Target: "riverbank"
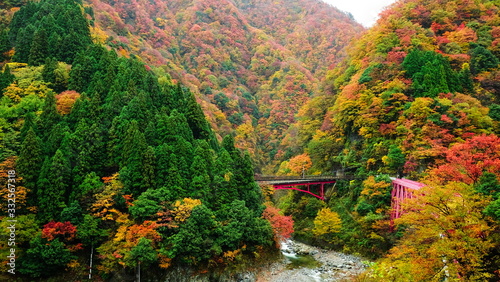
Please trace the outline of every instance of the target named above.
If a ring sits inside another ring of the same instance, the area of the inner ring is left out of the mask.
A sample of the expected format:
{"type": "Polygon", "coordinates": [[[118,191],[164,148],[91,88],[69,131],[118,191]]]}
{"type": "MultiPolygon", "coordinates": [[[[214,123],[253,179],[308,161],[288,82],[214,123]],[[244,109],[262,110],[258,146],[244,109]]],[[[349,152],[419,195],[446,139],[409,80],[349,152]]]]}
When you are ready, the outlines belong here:
{"type": "Polygon", "coordinates": [[[366,267],[362,258],[333,251],[319,248],[293,241],[287,241],[285,245],[282,249],[285,256],[281,261],[273,263],[264,270],[257,273],[257,282],[288,282],[292,281],[297,282],[322,281],[320,282],[339,281],[348,281],[353,279],[363,272],[366,267]],[[298,266],[294,264],[294,257],[311,257],[318,263],[305,266],[298,266]]]}

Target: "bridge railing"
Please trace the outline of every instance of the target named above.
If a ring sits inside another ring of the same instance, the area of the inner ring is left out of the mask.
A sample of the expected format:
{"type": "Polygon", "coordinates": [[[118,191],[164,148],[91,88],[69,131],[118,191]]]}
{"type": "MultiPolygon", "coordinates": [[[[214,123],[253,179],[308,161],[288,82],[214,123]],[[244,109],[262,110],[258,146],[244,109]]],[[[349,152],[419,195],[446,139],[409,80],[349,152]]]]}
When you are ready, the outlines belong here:
{"type": "Polygon", "coordinates": [[[285,176],[263,175],[255,175],[254,177],[256,181],[270,181],[291,180],[325,180],[329,179],[344,180],[350,180],[358,178],[353,175],[317,175],[295,176],[285,176]]]}

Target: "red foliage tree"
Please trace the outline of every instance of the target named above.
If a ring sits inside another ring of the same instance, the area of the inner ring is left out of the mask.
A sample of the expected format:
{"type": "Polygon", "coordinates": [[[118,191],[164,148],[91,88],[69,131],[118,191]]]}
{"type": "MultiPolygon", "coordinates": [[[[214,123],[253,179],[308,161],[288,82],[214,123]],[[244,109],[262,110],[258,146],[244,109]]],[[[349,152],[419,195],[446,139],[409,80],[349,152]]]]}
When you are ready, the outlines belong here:
{"type": "Polygon", "coordinates": [[[68,250],[72,252],[77,251],[83,249],[83,245],[81,243],[77,243],[71,242],[75,240],[77,231],[77,227],[69,222],[58,222],[52,221],[43,226],[42,232],[42,238],[44,238],[48,241],[52,241],[58,238],[63,242],[68,250]]]}
{"type": "Polygon", "coordinates": [[[263,213],[263,217],[270,222],[274,233],[275,242],[277,244],[284,239],[290,238],[291,234],[294,232],[293,225],[293,220],[291,216],[284,216],[280,214],[280,210],[277,208],[270,205],[272,204],[267,203],[266,208],[263,213]]]}
{"type": "Polygon", "coordinates": [[[481,135],[472,138],[463,143],[456,144],[451,147],[445,152],[446,156],[446,163],[430,170],[428,178],[432,179],[436,179],[444,182],[449,181],[457,181],[469,184],[476,183],[484,172],[488,172],[493,173],[500,177],[500,137],[493,135],[481,135]]]}
{"type": "Polygon", "coordinates": [[[60,238],[64,240],[62,241],[70,241],[74,239],[76,235],[77,230],[76,226],[75,226],[69,222],[63,222],[65,223],[52,221],[44,225],[42,232],[42,238],[44,238],[50,241],[54,240],[56,238],[60,238]]]}

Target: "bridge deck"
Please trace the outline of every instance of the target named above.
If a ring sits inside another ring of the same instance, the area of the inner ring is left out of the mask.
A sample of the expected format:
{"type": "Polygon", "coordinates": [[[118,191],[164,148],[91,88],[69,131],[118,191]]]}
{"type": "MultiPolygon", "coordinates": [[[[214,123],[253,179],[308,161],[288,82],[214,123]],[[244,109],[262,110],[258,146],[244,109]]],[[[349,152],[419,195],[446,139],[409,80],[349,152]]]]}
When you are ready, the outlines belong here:
{"type": "Polygon", "coordinates": [[[321,181],[344,180],[349,180],[356,179],[356,177],[348,175],[322,175],[316,176],[314,175],[301,177],[303,176],[275,176],[259,175],[255,175],[255,180],[258,182],[284,181],[291,181],[296,182],[316,180],[317,181],[321,181]]]}
{"type": "Polygon", "coordinates": [[[322,200],[326,199],[324,194],[325,190],[324,184],[330,184],[335,183],[340,179],[353,179],[351,178],[347,178],[344,176],[330,176],[332,175],[324,176],[326,175],[318,176],[307,176],[303,177],[297,176],[264,176],[256,175],[256,181],[262,184],[268,185],[272,185],[276,190],[284,189],[289,190],[295,190],[307,193],[322,200]]]}

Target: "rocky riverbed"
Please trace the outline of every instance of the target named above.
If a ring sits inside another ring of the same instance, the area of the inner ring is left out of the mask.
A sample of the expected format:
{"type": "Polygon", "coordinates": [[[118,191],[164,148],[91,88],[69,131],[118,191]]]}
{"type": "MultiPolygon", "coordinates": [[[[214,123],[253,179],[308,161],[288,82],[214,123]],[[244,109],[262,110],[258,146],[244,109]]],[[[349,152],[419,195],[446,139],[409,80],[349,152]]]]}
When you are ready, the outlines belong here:
{"type": "Polygon", "coordinates": [[[300,282],[319,281],[323,282],[334,281],[348,281],[353,279],[365,270],[366,266],[359,257],[322,249],[289,240],[282,247],[282,251],[285,257],[282,261],[271,264],[268,268],[257,273],[257,282],[300,282]]]}

